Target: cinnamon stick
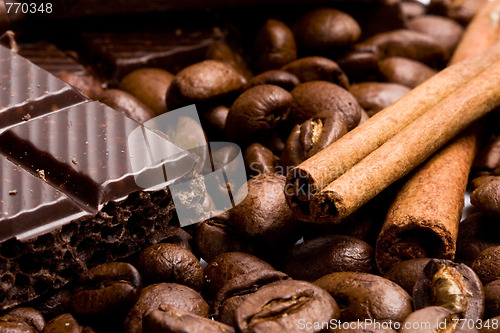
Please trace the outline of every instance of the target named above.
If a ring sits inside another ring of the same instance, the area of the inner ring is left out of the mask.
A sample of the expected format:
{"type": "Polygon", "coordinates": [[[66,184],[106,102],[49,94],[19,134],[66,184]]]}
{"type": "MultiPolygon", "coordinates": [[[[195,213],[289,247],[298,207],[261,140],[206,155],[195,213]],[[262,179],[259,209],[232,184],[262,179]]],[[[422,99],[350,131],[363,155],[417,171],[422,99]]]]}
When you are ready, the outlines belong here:
{"type": "MultiPolygon", "coordinates": [[[[380,271],[385,272],[394,264],[404,260],[422,257],[434,257],[452,260],[455,255],[459,224],[464,204],[464,197],[467,185],[469,173],[479,144],[478,133],[480,126],[476,126],[462,134],[433,156],[430,160],[425,162],[412,177],[408,179],[403,187],[398,193],[389,211],[376,243],[376,261],[380,271]],[[418,244],[417,251],[414,244],[418,244]]],[[[482,52],[499,40],[500,0],[496,0],[485,3],[472,20],[467,29],[452,58],[451,62],[456,63],[464,59],[472,57],[482,52]]]]}
{"type": "Polygon", "coordinates": [[[311,199],[325,187],[383,144],[420,116],[467,82],[476,75],[484,70],[500,58],[500,45],[496,45],[481,55],[461,62],[445,69],[415,88],[396,102],[378,113],[317,154],[297,166],[288,173],[285,191],[288,204],[299,219],[306,221],[315,221],[315,217],[311,213],[311,199]]]}
{"type": "Polygon", "coordinates": [[[430,156],[434,152],[472,123],[496,107],[500,105],[500,59],[484,71],[477,75],[414,121],[393,137],[358,163],[312,198],[311,205],[311,213],[317,222],[339,222],[397,180],[404,176],[430,156]]]}

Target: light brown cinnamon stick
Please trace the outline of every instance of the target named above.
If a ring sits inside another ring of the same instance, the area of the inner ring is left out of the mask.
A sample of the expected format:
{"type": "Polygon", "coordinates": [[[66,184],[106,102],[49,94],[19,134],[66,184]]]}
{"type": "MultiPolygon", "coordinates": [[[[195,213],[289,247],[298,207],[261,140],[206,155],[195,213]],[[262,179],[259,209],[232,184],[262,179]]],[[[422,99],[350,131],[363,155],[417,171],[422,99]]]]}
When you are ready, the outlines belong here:
{"type": "MultiPolygon", "coordinates": [[[[476,126],[454,140],[433,156],[430,160],[425,162],[412,177],[408,179],[403,187],[398,193],[389,211],[376,244],[376,261],[380,271],[385,272],[394,264],[403,260],[424,257],[434,257],[446,259],[453,259],[455,255],[459,223],[461,218],[469,173],[478,147],[478,131],[481,126],[476,126]]],[[[472,57],[482,52],[499,40],[500,0],[488,1],[478,12],[468,27],[450,62],[456,63],[464,59],[472,57]]]]}
{"type": "Polygon", "coordinates": [[[496,107],[500,105],[500,59],[492,65],[459,88],[406,127],[400,132],[358,163],[312,198],[311,205],[311,213],[317,222],[339,222],[391,184],[408,173],[461,131],[496,107]]]}
{"type": "Polygon", "coordinates": [[[307,221],[315,221],[315,217],[311,215],[311,199],[325,187],[391,138],[416,119],[493,63],[496,59],[500,59],[500,45],[496,45],[481,55],[449,67],[438,73],[430,79],[415,88],[395,103],[381,111],[361,125],[357,127],[323,150],[302,163],[288,173],[285,191],[288,203],[298,218],[307,221]]]}

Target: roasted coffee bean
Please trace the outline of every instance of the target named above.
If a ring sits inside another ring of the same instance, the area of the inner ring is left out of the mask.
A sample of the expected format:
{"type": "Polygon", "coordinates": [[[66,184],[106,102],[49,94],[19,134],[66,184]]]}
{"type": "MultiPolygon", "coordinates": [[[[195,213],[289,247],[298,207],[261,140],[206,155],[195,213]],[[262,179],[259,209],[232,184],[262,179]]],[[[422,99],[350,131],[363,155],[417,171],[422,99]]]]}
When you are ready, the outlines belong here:
{"type": "Polygon", "coordinates": [[[300,82],[298,78],[293,74],[287,71],[283,70],[271,70],[260,73],[248,81],[246,88],[247,89],[251,88],[257,85],[266,84],[274,85],[279,86],[285,90],[289,91],[296,87],[300,82]]]}
{"type": "Polygon", "coordinates": [[[484,311],[484,295],[481,282],[476,274],[472,269],[465,265],[455,263],[449,260],[439,259],[432,259],[424,268],[423,272],[419,277],[415,285],[413,292],[413,297],[414,307],[416,310],[424,308],[428,306],[442,306],[449,309],[462,318],[472,320],[481,319],[484,311]]]}
{"type": "Polygon", "coordinates": [[[473,262],[471,266],[474,271],[478,276],[482,283],[485,285],[495,280],[500,279],[500,265],[498,265],[499,260],[500,256],[500,246],[494,246],[487,248],[480,253],[473,262]]]}
{"type": "Polygon", "coordinates": [[[123,313],[129,309],[137,300],[141,291],[142,285],[142,279],[139,273],[135,267],[127,263],[117,262],[112,262],[99,265],[83,273],[79,278],[77,287],[75,288],[71,303],[73,312],[80,315],[99,315],[123,313]]]}
{"type": "Polygon", "coordinates": [[[356,98],[360,106],[371,116],[393,103],[410,91],[410,88],[399,84],[394,83],[372,82],[364,82],[357,84],[353,84],[350,89],[350,93],[356,98]]]}
{"type": "Polygon", "coordinates": [[[418,17],[425,14],[426,12],[426,6],[422,3],[418,1],[415,1],[411,0],[409,1],[405,1],[400,3],[400,10],[405,22],[407,22],[414,18],[418,17]]]}
{"type": "Polygon", "coordinates": [[[224,129],[229,111],[229,108],[223,105],[219,105],[208,109],[201,113],[200,115],[203,127],[207,135],[210,140],[208,141],[223,140],[225,137],[224,129]]]}
{"type": "Polygon", "coordinates": [[[289,111],[289,107],[292,100],[292,95],[287,91],[280,87],[272,85],[258,85],[243,92],[235,101],[231,107],[225,125],[225,130],[227,135],[230,140],[235,141],[256,140],[254,139],[264,136],[269,136],[276,126],[287,118],[289,111]]]}
{"type": "Polygon", "coordinates": [[[99,100],[110,107],[118,111],[122,112],[130,118],[140,123],[143,123],[148,120],[154,117],[153,111],[135,97],[128,93],[122,90],[116,89],[106,89],[102,91],[99,97],[99,100]]]}
{"type": "Polygon", "coordinates": [[[285,170],[289,170],[322,150],[334,142],[347,133],[347,128],[341,116],[337,113],[324,112],[318,114],[312,118],[307,120],[300,125],[296,125],[293,129],[285,144],[284,149],[280,157],[280,164],[285,170]]]}
{"type": "Polygon", "coordinates": [[[138,301],[129,312],[124,322],[125,332],[130,333],[138,333],[143,332],[142,323],[144,315],[150,311],[157,309],[163,304],[167,304],[203,317],[208,317],[209,311],[209,306],[201,296],[194,290],[185,286],[173,283],[159,283],[145,287],[142,291],[138,301]]]}
{"type": "Polygon", "coordinates": [[[428,7],[428,12],[449,17],[450,18],[459,22],[464,25],[470,22],[479,9],[485,2],[482,0],[465,0],[461,1],[445,0],[431,0],[428,7]]]}
{"type": "Polygon", "coordinates": [[[174,110],[182,106],[193,104],[206,103],[210,102],[214,103],[239,91],[246,82],[239,72],[235,70],[232,66],[222,62],[214,60],[205,60],[182,69],[175,77],[168,89],[166,95],[166,102],[169,110],[174,110]]]}
{"type": "Polygon", "coordinates": [[[339,48],[345,48],[357,41],[361,34],[361,29],[358,23],[349,15],[341,11],[331,8],[321,8],[312,10],[304,15],[296,22],[295,33],[299,46],[304,48],[311,52],[316,52],[320,54],[327,54],[339,48]]]}
{"type": "Polygon", "coordinates": [[[256,67],[258,72],[262,72],[273,69],[278,69],[297,58],[297,47],[293,33],[287,25],[280,21],[275,19],[268,19],[260,29],[257,34],[255,42],[256,58],[256,67]]]}
{"type": "Polygon", "coordinates": [[[402,29],[378,34],[361,43],[356,44],[355,50],[359,52],[373,52],[381,59],[394,56],[407,58],[422,62],[430,65],[443,63],[445,56],[445,50],[434,37],[419,32],[402,29]]]}
{"type": "Polygon", "coordinates": [[[322,81],[330,81],[346,89],[349,89],[349,79],[336,62],[324,57],[314,56],[306,57],[293,61],[282,67],[282,70],[292,73],[302,82],[315,81],[321,80],[322,81]]]}
{"type": "Polygon", "coordinates": [[[227,282],[218,292],[214,303],[215,317],[227,324],[231,325],[235,325],[235,312],[238,306],[249,296],[264,286],[277,281],[288,279],[288,275],[279,271],[262,269],[264,270],[257,270],[241,275],[236,276],[227,282]],[[236,296],[236,305],[234,301],[236,296]],[[232,302],[233,306],[229,306],[232,302]]]}
{"type": "Polygon", "coordinates": [[[487,214],[494,217],[500,217],[500,179],[497,178],[483,184],[477,188],[471,193],[470,200],[471,204],[477,207],[482,211],[487,214]]]}
{"type": "Polygon", "coordinates": [[[500,241],[497,236],[500,231],[500,226],[497,220],[482,213],[474,213],[469,216],[459,224],[459,228],[457,242],[456,261],[465,263],[470,266],[479,254],[484,250],[490,247],[500,245],[500,241]]]}
{"type": "Polygon", "coordinates": [[[231,327],[222,323],[206,318],[201,317],[194,314],[174,307],[169,305],[163,304],[158,308],[146,313],[143,319],[144,332],[157,333],[165,333],[163,332],[180,333],[188,332],[193,333],[234,333],[234,329],[231,327]]]}
{"type": "Polygon", "coordinates": [[[5,314],[0,317],[0,332],[4,332],[8,333],[10,332],[14,333],[18,332],[29,333],[31,332],[36,333],[42,332],[44,328],[45,324],[45,320],[41,313],[33,308],[27,307],[20,307],[12,310],[5,314]]]}
{"type": "Polygon", "coordinates": [[[500,315],[500,278],[499,280],[495,280],[489,283],[484,286],[485,300],[485,317],[488,318],[500,315]]]}
{"type": "Polygon", "coordinates": [[[289,118],[291,123],[295,124],[299,124],[315,116],[321,112],[339,113],[341,116],[348,130],[353,129],[359,123],[361,115],[361,108],[352,94],[338,85],[324,81],[311,81],[299,85],[291,91],[293,99],[290,108],[290,113],[289,118]]]}
{"type": "Polygon", "coordinates": [[[379,60],[377,54],[372,52],[361,52],[351,51],[336,61],[346,74],[351,81],[356,82],[370,81],[377,80],[379,75],[378,66],[379,60]]]}
{"type": "Polygon", "coordinates": [[[372,247],[366,243],[358,239],[352,237],[340,235],[330,235],[308,240],[294,247],[290,253],[283,270],[294,279],[312,281],[331,273],[348,271],[370,273],[375,273],[376,269],[374,258],[374,251],[372,247]]]}
{"type": "Polygon", "coordinates": [[[222,41],[214,41],[210,46],[207,52],[207,59],[217,60],[228,64],[235,68],[246,80],[252,77],[252,73],[248,65],[241,55],[227,44],[226,42],[222,41]]]}
{"type": "Polygon", "coordinates": [[[91,333],[96,331],[88,327],[82,327],[71,314],[67,313],[54,318],[48,322],[43,329],[43,333],[91,333]]]}
{"type": "Polygon", "coordinates": [[[167,71],[156,68],[141,68],[130,73],[121,80],[119,84],[119,88],[133,95],[152,110],[153,110],[155,117],[167,111],[166,99],[165,101],[167,91],[174,78],[174,75],[167,71]]]}
{"type": "Polygon", "coordinates": [[[386,81],[403,85],[410,88],[414,88],[434,75],[437,71],[422,63],[414,60],[398,57],[389,57],[379,62],[379,70],[382,76],[386,81]]]}
{"type": "Polygon", "coordinates": [[[401,325],[400,333],[423,333],[446,332],[456,332],[455,327],[457,318],[453,311],[441,306],[428,306],[428,307],[415,311],[408,316],[401,325]]]}
{"type": "Polygon", "coordinates": [[[59,78],[77,89],[81,93],[91,99],[98,99],[102,91],[102,83],[95,78],[89,75],[85,75],[78,73],[68,71],[64,71],[59,74],[59,78]]]}
{"type": "Polygon", "coordinates": [[[276,172],[276,167],[278,159],[271,150],[259,143],[253,143],[246,148],[243,156],[245,163],[246,169],[249,176],[252,177],[262,174],[268,173],[272,174],[276,172]]]}
{"type": "Polygon", "coordinates": [[[237,276],[245,275],[254,271],[270,270],[274,270],[273,266],[257,257],[247,253],[237,252],[231,252],[227,253],[223,253],[208,263],[204,270],[205,278],[205,283],[204,287],[206,296],[208,300],[213,300],[226,283],[237,276]]]}
{"type": "Polygon", "coordinates": [[[328,293],[314,285],[303,281],[288,280],[273,283],[263,287],[247,297],[237,309],[235,316],[237,326],[237,330],[243,333],[254,332],[320,332],[323,330],[307,327],[301,327],[300,323],[322,322],[339,318],[339,309],[336,303],[328,293]]]}
{"type": "Polygon", "coordinates": [[[315,284],[329,292],[332,297],[336,300],[340,308],[340,321],[352,321],[369,319],[382,320],[402,321],[412,312],[411,297],[400,286],[389,280],[373,274],[354,272],[337,272],[325,276],[315,281],[315,284]]]}
{"type": "Polygon", "coordinates": [[[496,169],[500,164],[500,135],[491,140],[484,148],[482,148],[479,152],[474,162],[474,168],[482,170],[488,170],[490,171],[496,169]]]}
{"type": "Polygon", "coordinates": [[[300,238],[300,229],[302,224],[293,214],[286,202],[285,195],[283,190],[285,185],[285,176],[277,174],[262,174],[250,179],[247,183],[247,187],[248,193],[239,192],[235,195],[240,203],[230,211],[229,225],[233,227],[237,232],[252,238],[255,242],[256,247],[260,248],[261,255],[267,257],[274,257],[287,250],[300,238]],[[245,198],[240,202],[239,199],[242,194],[247,194],[245,198]]]}
{"type": "Polygon", "coordinates": [[[474,190],[479,187],[486,184],[487,183],[500,179],[500,177],[488,174],[486,175],[477,176],[470,181],[471,189],[474,190]]]}
{"type": "Polygon", "coordinates": [[[171,236],[163,240],[164,243],[176,244],[177,245],[191,252],[192,252],[192,247],[191,243],[193,242],[193,236],[181,228],[179,228],[174,235],[171,236]]]}
{"type": "Polygon", "coordinates": [[[139,256],[137,266],[146,284],[151,284],[161,282],[171,282],[185,285],[196,290],[201,290],[203,283],[203,269],[199,261],[193,253],[175,244],[161,243],[150,246],[143,250],[139,256]]]}
{"type": "Polygon", "coordinates": [[[72,292],[68,286],[56,290],[58,291],[52,293],[46,293],[29,304],[36,309],[42,314],[44,318],[48,320],[60,315],[71,311],[71,306],[72,292]]]}
{"type": "Polygon", "coordinates": [[[445,51],[445,59],[449,59],[451,56],[462,36],[464,31],[463,27],[455,21],[451,19],[439,16],[429,15],[423,15],[413,19],[407,23],[407,27],[411,30],[423,33],[433,37],[441,44],[445,51]]]}
{"type": "Polygon", "coordinates": [[[197,252],[206,262],[210,262],[222,253],[233,252],[241,252],[252,253],[254,252],[252,243],[247,239],[237,234],[228,226],[227,221],[229,217],[229,213],[227,212],[222,212],[216,216],[197,224],[194,238],[197,252]]]}
{"type": "Polygon", "coordinates": [[[384,277],[396,283],[402,287],[408,294],[412,295],[415,284],[419,278],[424,268],[430,260],[429,258],[419,258],[407,260],[394,264],[388,272],[384,274],[384,277]]]}

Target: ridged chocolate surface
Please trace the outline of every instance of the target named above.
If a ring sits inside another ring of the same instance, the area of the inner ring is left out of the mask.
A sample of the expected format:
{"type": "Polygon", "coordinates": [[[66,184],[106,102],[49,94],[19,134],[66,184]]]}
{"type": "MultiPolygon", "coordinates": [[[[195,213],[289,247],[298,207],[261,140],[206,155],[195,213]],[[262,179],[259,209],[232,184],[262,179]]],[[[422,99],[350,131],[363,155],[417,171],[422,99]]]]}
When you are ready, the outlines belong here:
{"type": "Polygon", "coordinates": [[[56,227],[90,214],[83,210],[69,198],[41,179],[31,174],[22,168],[14,164],[5,158],[0,158],[0,211],[2,215],[0,217],[0,241],[4,241],[12,237],[17,237],[21,239],[31,237],[32,235],[47,232],[56,227]]]}
{"type": "Polygon", "coordinates": [[[209,28],[202,30],[172,30],[163,32],[129,33],[86,34],[84,38],[92,57],[101,69],[107,72],[111,76],[118,80],[131,71],[143,67],[156,67],[165,69],[174,73],[189,65],[206,59],[206,53],[209,47],[216,41],[220,41],[224,36],[219,28],[209,28]]]}
{"type": "MultiPolygon", "coordinates": [[[[133,171],[132,160],[145,167],[152,165],[149,153],[149,146],[143,135],[135,135],[133,144],[129,145],[128,137],[135,129],[144,130],[139,124],[120,113],[98,102],[90,102],[77,105],[25,123],[12,128],[0,135],[0,150],[9,158],[29,170],[33,174],[38,175],[42,172],[47,181],[77,201],[87,210],[95,213],[105,203],[126,197],[130,193],[140,189],[136,184],[134,176],[144,171],[139,168],[133,171]]],[[[155,135],[150,132],[148,136],[155,135]]]]}
{"type": "Polygon", "coordinates": [[[0,44],[0,122],[2,130],[8,127],[22,122],[28,119],[40,116],[62,108],[80,103],[86,100],[84,97],[71,87],[44,70],[36,66],[24,58],[12,52],[7,48],[0,44]]]}

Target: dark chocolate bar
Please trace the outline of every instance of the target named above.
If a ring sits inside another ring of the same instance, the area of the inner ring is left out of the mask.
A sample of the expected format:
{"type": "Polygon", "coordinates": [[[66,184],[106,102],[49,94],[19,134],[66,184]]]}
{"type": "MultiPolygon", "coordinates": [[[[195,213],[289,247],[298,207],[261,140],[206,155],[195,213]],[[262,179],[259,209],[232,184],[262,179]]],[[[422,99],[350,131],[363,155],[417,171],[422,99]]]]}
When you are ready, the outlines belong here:
{"type": "Polygon", "coordinates": [[[86,98],[71,87],[52,75],[0,44],[0,131],[14,125],[35,117],[41,116],[50,112],[86,101],[86,98]]]}
{"type": "Polygon", "coordinates": [[[161,32],[123,33],[89,33],[84,35],[84,40],[93,63],[97,64],[96,72],[101,72],[118,81],[133,70],[144,67],[154,67],[161,68],[174,73],[187,66],[206,59],[207,50],[214,42],[222,40],[224,36],[223,31],[215,26],[203,29],[172,29],[161,32]]]}

